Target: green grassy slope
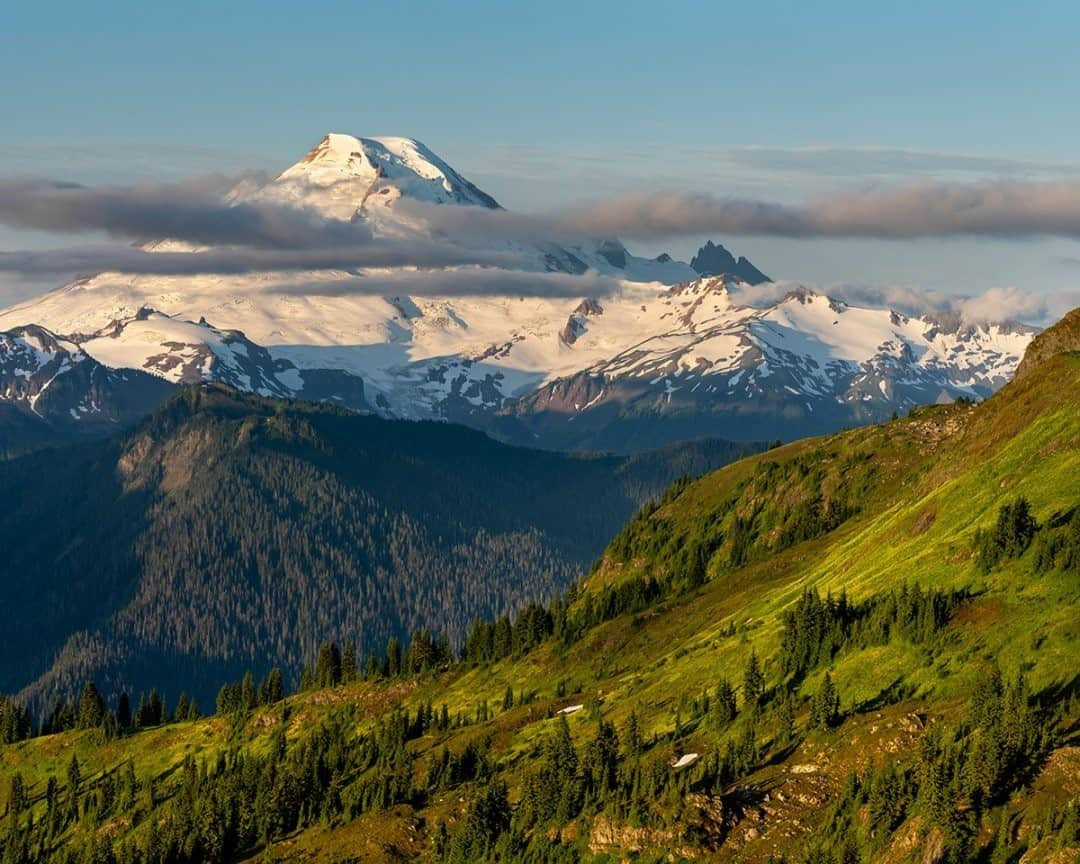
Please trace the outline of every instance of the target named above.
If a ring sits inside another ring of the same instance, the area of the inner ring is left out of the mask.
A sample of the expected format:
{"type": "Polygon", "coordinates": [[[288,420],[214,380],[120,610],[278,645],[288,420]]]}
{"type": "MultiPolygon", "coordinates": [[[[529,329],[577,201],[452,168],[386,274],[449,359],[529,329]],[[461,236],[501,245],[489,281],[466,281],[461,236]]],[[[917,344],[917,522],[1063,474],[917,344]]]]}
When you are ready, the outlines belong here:
{"type": "MultiPolygon", "coordinates": [[[[0,748],[0,808],[10,776],[19,771],[41,820],[48,776],[61,778],[76,753],[87,785],[130,760],[144,790],[122,814],[81,818],[60,828],[48,849],[145,844],[151,827],[176,817],[180,763],[189,753],[212,767],[223,753],[269,754],[283,728],[293,754],[330,722],[350,746],[382,734],[391,711],[445,705],[451,728],[430,724],[406,742],[412,789],[377,806],[326,806],[288,829],[229,853],[238,859],[323,861],[442,860],[619,861],[623,860],[868,861],[1075,861],[1080,855],[1076,822],[1080,788],[1080,563],[1063,553],[1080,500],[1080,353],[1050,356],[984,404],[929,407],[887,424],[793,444],[734,463],[670,494],[629,523],[585,581],[566,614],[577,622],[623,587],[648,579],[661,586],[653,600],[515,656],[388,679],[381,677],[298,694],[279,706],[147,730],[105,743],[97,729],[35,739],[0,748]],[[807,590],[848,599],[869,620],[873,601],[915,584],[958,599],[940,624],[917,635],[896,628],[884,639],[853,637],[796,675],[784,668],[784,620],[807,590]],[[556,711],[579,704],[566,723],[580,760],[569,786],[578,783],[585,799],[562,815],[526,820],[561,726],[556,711]],[[1002,507],[1023,497],[1041,527],[1027,551],[983,569],[977,559],[981,532],[993,529],[1002,507]],[[460,755],[472,741],[491,763],[482,776],[448,784],[426,782],[443,748],[460,755]],[[631,792],[595,787],[600,722],[612,723],[619,737],[618,780],[634,778],[631,792]],[[720,725],[703,703],[723,678],[738,690],[738,716],[720,725]],[[993,697],[1006,707],[993,721],[981,701],[995,668],[1008,683],[1024,675],[1024,695],[993,697]],[[767,690],[761,709],[747,707],[742,676],[752,653],[761,660],[767,690]],[[829,726],[812,723],[827,674],[838,690],[840,716],[829,726]],[[475,802],[503,782],[513,815],[506,825],[475,802]],[[1013,753],[1008,772],[977,794],[987,763],[1013,753]],[[1030,713],[1041,737],[1035,745],[1013,727],[1030,713]],[[631,716],[644,740],[640,755],[628,745],[631,716]],[[935,770],[951,777],[939,794],[928,792],[935,770]],[[738,762],[732,773],[716,772],[729,748],[738,762]],[[686,769],[671,767],[678,756],[700,754],[686,769]],[[149,778],[156,778],[153,801],[144,793],[149,778]]],[[[336,780],[343,801],[357,801],[364,784],[395,769],[349,763],[336,780]]]]}

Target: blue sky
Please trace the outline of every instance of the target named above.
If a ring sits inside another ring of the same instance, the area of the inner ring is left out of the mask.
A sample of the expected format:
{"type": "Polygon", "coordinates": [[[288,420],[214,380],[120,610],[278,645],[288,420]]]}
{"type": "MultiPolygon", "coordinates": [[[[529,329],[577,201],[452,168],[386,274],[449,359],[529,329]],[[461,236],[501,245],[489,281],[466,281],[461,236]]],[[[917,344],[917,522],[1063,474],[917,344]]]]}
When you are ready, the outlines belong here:
{"type": "MultiPolygon", "coordinates": [[[[551,2],[539,3],[125,3],[11,3],[0,30],[0,78],[3,82],[0,171],[93,183],[285,167],[330,131],[417,136],[513,210],[533,210],[655,186],[793,202],[838,190],[927,179],[1080,178],[1080,65],[1075,61],[1080,8],[1076,3],[726,3],[551,2]]],[[[1079,243],[1065,240],[999,240],[871,241],[717,237],[773,275],[816,282],[853,281],[971,292],[1004,285],[1044,293],[1080,287],[1079,243]]],[[[57,239],[4,229],[0,249],[55,243],[57,239]]],[[[697,237],[664,244],[682,256],[692,253],[697,237]]]]}

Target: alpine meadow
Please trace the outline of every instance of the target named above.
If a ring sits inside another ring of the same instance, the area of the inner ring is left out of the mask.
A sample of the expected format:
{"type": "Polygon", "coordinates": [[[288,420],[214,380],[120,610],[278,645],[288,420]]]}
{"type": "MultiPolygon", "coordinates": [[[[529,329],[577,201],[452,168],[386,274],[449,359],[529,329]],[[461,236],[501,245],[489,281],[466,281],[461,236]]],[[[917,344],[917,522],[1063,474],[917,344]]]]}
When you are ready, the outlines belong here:
{"type": "Polygon", "coordinates": [[[1080,864],[1080,180],[1076,6],[1065,3],[764,4],[491,2],[157,4],[13,3],[0,33],[0,598],[0,864],[1080,864]]]}

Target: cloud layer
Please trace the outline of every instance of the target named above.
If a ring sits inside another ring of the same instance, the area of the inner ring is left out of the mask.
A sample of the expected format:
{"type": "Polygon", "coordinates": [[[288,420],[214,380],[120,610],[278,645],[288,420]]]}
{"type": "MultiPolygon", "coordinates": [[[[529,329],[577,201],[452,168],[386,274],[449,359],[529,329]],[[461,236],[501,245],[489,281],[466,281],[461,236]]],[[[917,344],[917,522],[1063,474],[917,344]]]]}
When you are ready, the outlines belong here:
{"type": "Polygon", "coordinates": [[[906,239],[963,236],[1010,238],[1049,236],[1080,238],[1080,182],[995,181],[964,184],[928,184],[842,193],[803,205],[789,205],[750,199],[726,199],[706,194],[681,192],[641,192],[572,209],[556,218],[561,228],[596,235],[619,235],[643,240],[707,234],[768,236],[792,238],[837,237],[853,238],[906,239]]]}
{"type": "Polygon", "coordinates": [[[95,246],[9,252],[0,252],[0,271],[25,275],[91,274],[105,272],[138,275],[183,276],[188,275],[239,275],[256,272],[285,272],[397,267],[455,267],[469,265],[496,267],[518,267],[523,263],[519,255],[472,249],[450,243],[382,241],[377,243],[331,247],[273,249],[238,247],[213,248],[198,252],[150,252],[131,247],[95,246]]]}
{"type": "MultiPolygon", "coordinates": [[[[653,239],[710,234],[770,236],[793,238],[834,237],[893,239],[963,236],[1015,237],[1048,236],[1080,238],[1080,181],[1041,182],[1011,180],[956,184],[932,183],[841,193],[798,206],[753,199],[723,198],[703,193],[655,190],[602,200],[535,217],[471,208],[428,207],[401,201],[402,208],[411,207],[455,241],[478,235],[542,241],[568,235],[613,236],[653,239]]],[[[0,179],[0,222],[13,227],[67,233],[98,231],[118,237],[140,240],[167,237],[195,244],[282,249],[342,247],[372,240],[362,224],[324,219],[304,209],[266,203],[226,203],[221,196],[237,182],[220,177],[174,184],[91,187],[40,180],[0,179]]]]}
{"type": "MultiPolygon", "coordinates": [[[[213,177],[179,183],[88,187],[42,180],[0,179],[0,225],[70,234],[98,232],[135,242],[165,237],[205,248],[201,252],[148,251],[118,244],[0,253],[0,271],[28,277],[105,272],[171,276],[403,268],[401,273],[357,276],[349,279],[296,279],[288,290],[312,293],[518,294],[565,297],[611,294],[618,281],[591,273],[578,276],[529,272],[539,259],[533,250],[553,242],[572,245],[588,237],[668,238],[707,235],[748,235],[793,238],[869,238],[893,240],[971,236],[1006,238],[1049,236],[1080,239],[1080,182],[988,181],[972,183],[932,183],[840,193],[798,206],[753,199],[727,199],[700,193],[647,191],[537,215],[399,201],[396,208],[425,225],[430,239],[401,240],[374,237],[363,223],[328,220],[307,210],[269,203],[228,203],[224,197],[238,179],[213,177]],[[494,251],[514,243],[518,251],[494,251]]],[[[1076,293],[1034,294],[1000,287],[970,299],[899,288],[831,285],[822,290],[854,303],[882,305],[917,313],[934,311],[972,322],[1008,318],[1047,321],[1080,301],[1076,293]]],[[[747,290],[747,302],[778,296],[793,286],[784,283],[747,290]]]]}
{"type": "Polygon", "coordinates": [[[237,184],[237,178],[212,177],[178,183],[147,183],[134,186],[88,186],[33,179],[0,179],[0,223],[13,227],[71,234],[97,231],[123,239],[146,240],[169,238],[197,245],[238,245],[259,248],[305,248],[339,246],[369,239],[360,225],[323,219],[303,209],[262,203],[227,203],[222,196],[237,184]]]}
{"type": "Polygon", "coordinates": [[[451,270],[428,270],[369,273],[346,279],[305,279],[295,283],[287,282],[270,285],[263,289],[270,293],[307,294],[319,296],[382,296],[407,295],[440,297],[494,295],[579,299],[583,297],[607,297],[617,293],[622,285],[619,280],[592,272],[573,274],[471,267],[451,270]]]}

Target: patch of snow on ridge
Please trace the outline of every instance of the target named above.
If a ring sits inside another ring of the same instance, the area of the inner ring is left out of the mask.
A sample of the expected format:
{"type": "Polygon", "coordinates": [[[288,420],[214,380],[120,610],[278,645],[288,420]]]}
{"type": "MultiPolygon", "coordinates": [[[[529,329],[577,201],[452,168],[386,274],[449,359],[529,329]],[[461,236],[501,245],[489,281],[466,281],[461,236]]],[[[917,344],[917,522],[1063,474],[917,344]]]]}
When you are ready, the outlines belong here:
{"type": "Polygon", "coordinates": [[[236,349],[225,341],[224,335],[216,329],[173,318],[156,312],[124,323],[113,332],[99,335],[83,343],[83,348],[98,361],[110,367],[145,369],[173,382],[198,380],[186,374],[189,369],[188,364],[210,358],[207,352],[229,364],[236,349]]]}

